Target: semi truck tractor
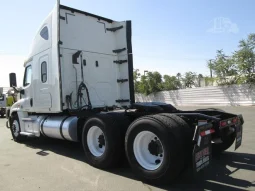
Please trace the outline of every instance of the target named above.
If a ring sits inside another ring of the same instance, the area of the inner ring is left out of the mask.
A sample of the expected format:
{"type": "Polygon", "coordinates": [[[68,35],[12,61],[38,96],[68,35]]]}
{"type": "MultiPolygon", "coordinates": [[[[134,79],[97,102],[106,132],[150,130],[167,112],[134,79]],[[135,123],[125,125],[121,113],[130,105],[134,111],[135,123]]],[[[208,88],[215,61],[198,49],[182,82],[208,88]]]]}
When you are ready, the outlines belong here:
{"type": "Polygon", "coordinates": [[[219,154],[235,143],[235,150],[242,144],[242,127],[244,122],[242,116],[211,108],[191,111],[180,110],[167,103],[153,102],[139,103],[135,102],[133,74],[132,29],[131,21],[117,21],[62,5],[58,0],[53,10],[43,22],[35,36],[29,55],[24,64],[25,69],[23,87],[15,87],[16,80],[14,75],[10,75],[10,84],[22,97],[10,108],[7,125],[10,129],[14,141],[21,142],[30,137],[46,137],[82,143],[84,151],[84,156],[89,164],[97,168],[104,169],[117,167],[125,156],[135,174],[144,180],[155,182],[160,181],[174,181],[183,170],[193,163],[194,172],[200,172],[212,162],[212,155],[219,154]]]}

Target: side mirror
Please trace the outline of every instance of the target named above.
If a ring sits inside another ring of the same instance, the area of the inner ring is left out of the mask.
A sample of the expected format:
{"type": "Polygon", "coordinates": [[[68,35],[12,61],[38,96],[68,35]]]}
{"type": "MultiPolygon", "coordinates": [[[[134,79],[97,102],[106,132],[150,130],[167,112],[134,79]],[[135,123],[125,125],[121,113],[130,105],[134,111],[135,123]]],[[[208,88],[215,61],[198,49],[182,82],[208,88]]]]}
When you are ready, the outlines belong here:
{"type": "Polygon", "coordinates": [[[10,73],[9,76],[10,87],[17,87],[16,77],[16,73],[10,73]]]}

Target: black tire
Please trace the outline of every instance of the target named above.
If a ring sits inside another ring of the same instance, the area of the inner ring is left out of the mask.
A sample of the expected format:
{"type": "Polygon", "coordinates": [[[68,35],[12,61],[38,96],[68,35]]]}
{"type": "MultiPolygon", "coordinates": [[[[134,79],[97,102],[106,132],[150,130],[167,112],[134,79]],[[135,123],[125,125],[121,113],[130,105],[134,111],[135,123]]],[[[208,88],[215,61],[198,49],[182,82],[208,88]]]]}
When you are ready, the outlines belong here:
{"type": "Polygon", "coordinates": [[[175,133],[176,138],[178,135],[178,139],[180,140],[181,149],[184,153],[184,163],[185,167],[186,167],[191,164],[192,164],[192,153],[193,147],[192,140],[192,136],[194,132],[184,120],[176,115],[167,113],[162,113],[164,114],[159,114],[161,115],[170,118],[168,119],[173,123],[175,122],[178,127],[178,128],[175,129],[179,131],[175,133]]]}
{"type": "Polygon", "coordinates": [[[212,145],[212,154],[217,156],[218,155],[219,155],[226,150],[231,147],[234,142],[236,137],[235,133],[232,133],[232,134],[226,137],[225,136],[223,140],[222,138],[222,143],[216,143],[218,144],[214,143],[212,145]]]}
{"type": "Polygon", "coordinates": [[[152,116],[145,116],[138,119],[131,124],[127,131],[125,139],[125,147],[126,155],[130,164],[130,165],[135,173],[136,174],[144,179],[144,180],[155,183],[159,183],[172,181],[176,179],[184,167],[184,151],[181,146],[182,140],[180,132],[179,123],[172,118],[168,116],[160,115],[154,115],[152,116]],[[149,170],[142,167],[138,162],[135,156],[133,148],[134,141],[137,135],[143,131],[149,131],[153,133],[158,137],[162,144],[164,152],[162,164],[156,169],[154,170],[149,170]]]}
{"type": "Polygon", "coordinates": [[[109,115],[105,114],[99,114],[87,120],[84,126],[82,133],[82,143],[86,158],[87,159],[89,164],[97,168],[104,169],[110,168],[115,166],[118,165],[122,154],[121,150],[123,150],[124,145],[123,141],[124,137],[121,137],[121,132],[119,127],[118,129],[118,124],[114,118],[109,115]],[[105,149],[102,155],[101,156],[97,156],[93,155],[88,146],[87,140],[87,136],[89,131],[93,126],[95,126],[99,127],[102,131],[104,135],[105,145],[105,149]]]}
{"type": "Polygon", "coordinates": [[[11,121],[10,128],[13,139],[16,142],[21,142],[25,140],[27,138],[24,136],[20,135],[20,130],[21,132],[19,119],[17,114],[14,114],[11,119],[11,121]],[[16,129],[17,127],[18,129],[17,133],[15,133],[16,129]]]}
{"type": "Polygon", "coordinates": [[[1,118],[4,118],[4,114],[1,114],[1,118]]]}

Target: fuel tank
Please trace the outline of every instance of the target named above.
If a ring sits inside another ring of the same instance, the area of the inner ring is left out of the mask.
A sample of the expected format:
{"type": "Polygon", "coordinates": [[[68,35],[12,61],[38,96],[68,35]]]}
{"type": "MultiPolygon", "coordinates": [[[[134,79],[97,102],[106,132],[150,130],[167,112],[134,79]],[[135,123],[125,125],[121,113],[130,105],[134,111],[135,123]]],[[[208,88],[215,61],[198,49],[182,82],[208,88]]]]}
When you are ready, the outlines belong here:
{"type": "Polygon", "coordinates": [[[49,116],[45,118],[45,120],[41,123],[41,127],[40,129],[41,133],[47,137],[60,139],[72,141],[76,142],[78,141],[77,134],[77,126],[78,118],[74,116],[49,116]]]}

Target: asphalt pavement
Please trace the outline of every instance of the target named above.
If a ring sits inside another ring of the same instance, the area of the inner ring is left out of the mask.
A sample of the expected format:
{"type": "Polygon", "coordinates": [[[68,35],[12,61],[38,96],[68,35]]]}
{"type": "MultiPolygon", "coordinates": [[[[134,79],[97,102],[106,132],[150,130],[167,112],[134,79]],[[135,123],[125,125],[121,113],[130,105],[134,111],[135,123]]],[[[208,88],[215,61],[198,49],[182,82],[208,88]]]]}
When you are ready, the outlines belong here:
{"type": "MultiPolygon", "coordinates": [[[[78,191],[82,190],[87,191],[115,191],[130,190],[134,191],[171,190],[231,190],[235,191],[246,190],[255,190],[255,107],[218,107],[232,113],[243,114],[245,122],[244,126],[242,146],[235,152],[233,146],[227,151],[219,157],[213,158],[213,164],[205,171],[197,175],[193,175],[191,169],[187,169],[180,177],[176,183],[171,185],[149,185],[139,180],[131,170],[126,162],[119,168],[105,171],[94,168],[87,164],[80,144],[58,140],[50,139],[31,139],[21,144],[17,143],[12,140],[10,130],[5,127],[6,119],[0,119],[0,191],[28,191],[45,190],[78,191]]],[[[190,107],[183,107],[179,109],[191,110],[196,108],[190,107]]]]}

